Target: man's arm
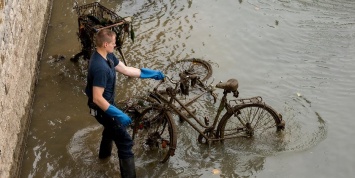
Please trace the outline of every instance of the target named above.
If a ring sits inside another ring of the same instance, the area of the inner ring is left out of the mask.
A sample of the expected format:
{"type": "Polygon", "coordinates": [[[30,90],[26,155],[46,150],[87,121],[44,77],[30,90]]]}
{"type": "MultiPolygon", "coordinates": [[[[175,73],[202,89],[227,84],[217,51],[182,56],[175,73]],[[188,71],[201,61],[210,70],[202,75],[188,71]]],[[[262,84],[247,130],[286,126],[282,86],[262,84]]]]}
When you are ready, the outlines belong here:
{"type": "Polygon", "coordinates": [[[165,76],[164,75],[163,73],[157,70],[147,69],[149,68],[145,68],[137,69],[139,68],[129,67],[125,66],[121,61],[115,68],[115,70],[125,75],[132,77],[140,78],[144,79],[147,78],[151,78],[157,80],[163,80],[165,76]]]}
{"type": "Polygon", "coordinates": [[[116,71],[121,73],[127,76],[139,78],[141,74],[141,70],[137,68],[125,66],[123,62],[119,62],[117,66],[115,68],[116,71]]]}
{"type": "Polygon", "coordinates": [[[103,96],[104,88],[102,87],[93,86],[93,102],[104,111],[106,111],[108,108],[110,104],[106,100],[103,96]]]}
{"type": "Polygon", "coordinates": [[[132,122],[130,118],[124,113],[120,110],[106,101],[106,100],[102,95],[104,91],[104,88],[95,86],[93,88],[93,102],[99,107],[107,114],[117,120],[124,126],[128,126],[132,122]]]}

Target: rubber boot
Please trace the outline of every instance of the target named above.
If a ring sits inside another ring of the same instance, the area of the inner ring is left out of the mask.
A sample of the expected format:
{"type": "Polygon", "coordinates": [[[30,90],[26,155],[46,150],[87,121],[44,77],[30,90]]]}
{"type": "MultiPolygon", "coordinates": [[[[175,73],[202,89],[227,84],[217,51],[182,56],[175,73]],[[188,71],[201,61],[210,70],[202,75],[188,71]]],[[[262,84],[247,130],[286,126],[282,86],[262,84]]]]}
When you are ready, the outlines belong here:
{"type": "Polygon", "coordinates": [[[99,158],[102,159],[103,159],[107,158],[111,156],[112,146],[112,141],[113,140],[109,139],[102,138],[100,146],[99,154],[99,158]]]}
{"type": "Polygon", "coordinates": [[[130,157],[132,158],[123,159],[119,159],[119,160],[121,175],[122,178],[136,178],[135,166],[134,157],[130,157]]]}

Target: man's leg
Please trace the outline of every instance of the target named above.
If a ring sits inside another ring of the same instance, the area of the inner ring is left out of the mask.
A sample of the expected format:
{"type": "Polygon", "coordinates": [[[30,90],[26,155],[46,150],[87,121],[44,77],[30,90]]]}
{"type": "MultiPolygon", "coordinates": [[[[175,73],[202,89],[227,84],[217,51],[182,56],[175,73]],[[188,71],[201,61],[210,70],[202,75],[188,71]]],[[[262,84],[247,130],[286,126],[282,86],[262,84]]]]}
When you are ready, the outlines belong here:
{"type": "Polygon", "coordinates": [[[104,128],[102,135],[102,139],[100,144],[99,157],[100,159],[104,159],[109,157],[111,156],[112,146],[112,137],[111,135],[112,133],[109,128],[104,128]]]}
{"type": "Polygon", "coordinates": [[[115,129],[115,136],[114,140],[118,150],[118,154],[120,165],[121,177],[124,178],[135,178],[136,176],[135,168],[134,155],[132,151],[133,143],[133,141],[131,137],[124,126],[118,125],[116,125],[114,129],[115,129]]]}
{"type": "Polygon", "coordinates": [[[112,146],[113,137],[114,133],[113,127],[114,123],[113,120],[102,111],[98,109],[96,119],[102,126],[103,124],[104,129],[102,133],[102,139],[100,145],[99,153],[99,157],[100,159],[104,159],[110,156],[111,156],[112,146]]]}
{"type": "Polygon", "coordinates": [[[119,159],[119,160],[121,175],[122,178],[136,178],[135,166],[134,157],[129,157],[131,158],[123,159],[119,159]]]}

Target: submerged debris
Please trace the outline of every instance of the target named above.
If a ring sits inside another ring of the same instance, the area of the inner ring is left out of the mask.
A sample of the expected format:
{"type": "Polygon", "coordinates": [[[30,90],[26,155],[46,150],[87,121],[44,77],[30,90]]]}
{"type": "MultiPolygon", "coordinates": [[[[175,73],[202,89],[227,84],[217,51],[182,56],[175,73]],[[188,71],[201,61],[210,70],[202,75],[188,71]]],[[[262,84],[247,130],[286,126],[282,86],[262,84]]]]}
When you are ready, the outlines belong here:
{"type": "Polygon", "coordinates": [[[81,43],[82,48],[80,52],[74,55],[70,61],[77,62],[82,55],[85,60],[88,60],[95,49],[94,38],[95,35],[99,30],[107,28],[115,32],[116,34],[116,49],[120,54],[124,63],[126,64],[125,58],[122,50],[122,46],[126,38],[130,37],[132,41],[134,41],[135,35],[133,30],[132,21],[132,17],[122,17],[118,15],[114,12],[103,6],[97,2],[91,3],[79,6],[75,5],[74,9],[76,10],[78,17],[78,31],[77,35],[81,43]]]}
{"type": "Polygon", "coordinates": [[[52,55],[54,56],[49,56],[49,61],[47,62],[51,63],[54,63],[62,61],[66,59],[67,58],[63,55],[52,55]]]}

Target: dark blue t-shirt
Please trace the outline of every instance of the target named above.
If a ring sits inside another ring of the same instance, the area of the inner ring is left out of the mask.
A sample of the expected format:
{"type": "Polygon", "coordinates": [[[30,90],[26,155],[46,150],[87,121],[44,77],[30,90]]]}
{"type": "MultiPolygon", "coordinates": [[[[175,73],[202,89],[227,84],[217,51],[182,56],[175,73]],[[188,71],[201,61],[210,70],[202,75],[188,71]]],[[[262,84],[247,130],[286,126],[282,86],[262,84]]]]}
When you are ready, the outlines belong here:
{"type": "Polygon", "coordinates": [[[109,103],[114,104],[115,88],[116,74],[115,69],[114,67],[118,65],[119,61],[112,53],[107,55],[107,60],[105,60],[96,50],[92,55],[90,59],[87,77],[87,85],[85,90],[86,94],[92,102],[93,94],[93,86],[96,86],[104,88],[104,91],[103,96],[109,103]]]}

